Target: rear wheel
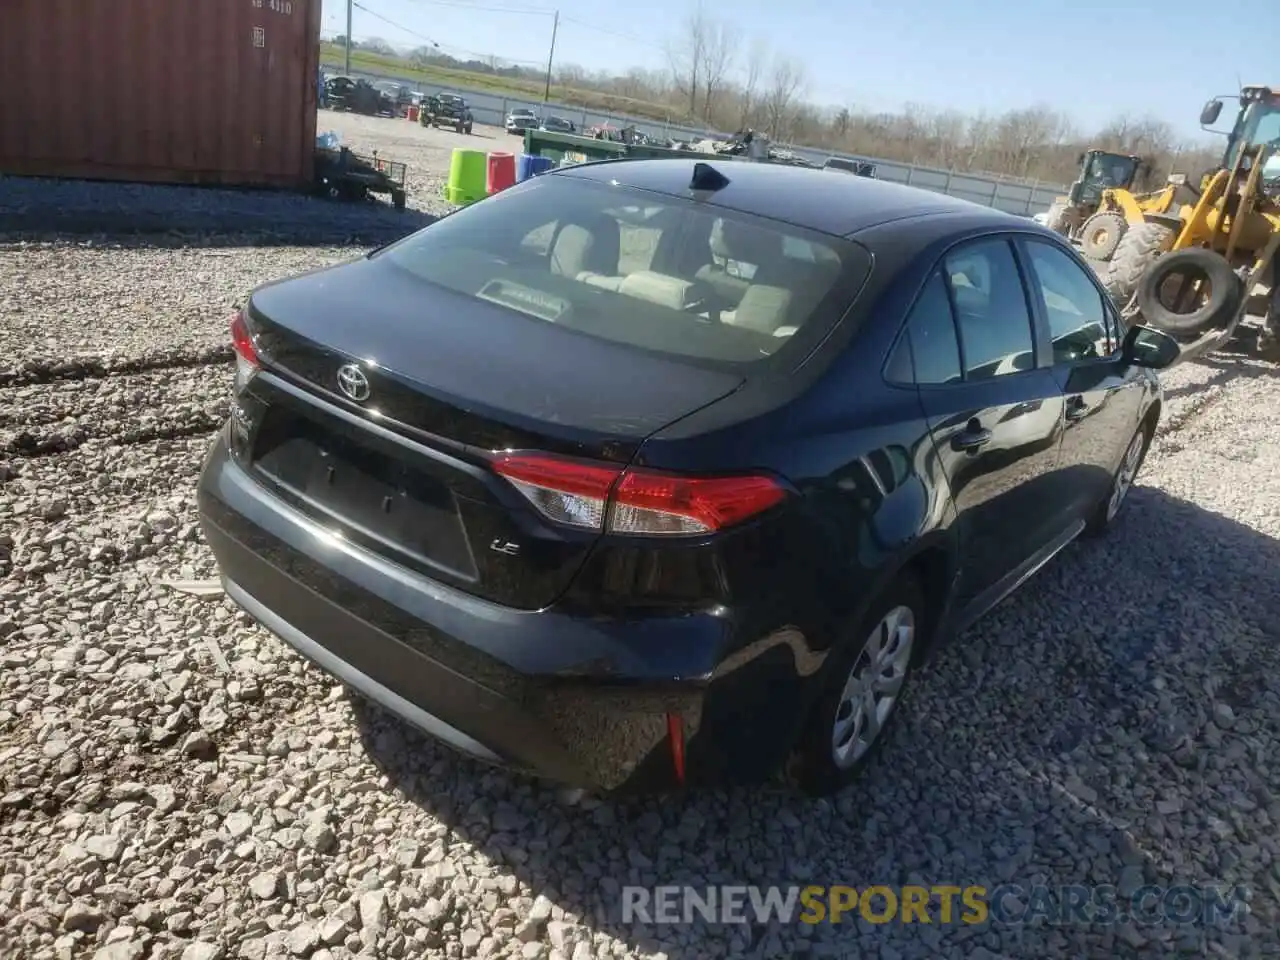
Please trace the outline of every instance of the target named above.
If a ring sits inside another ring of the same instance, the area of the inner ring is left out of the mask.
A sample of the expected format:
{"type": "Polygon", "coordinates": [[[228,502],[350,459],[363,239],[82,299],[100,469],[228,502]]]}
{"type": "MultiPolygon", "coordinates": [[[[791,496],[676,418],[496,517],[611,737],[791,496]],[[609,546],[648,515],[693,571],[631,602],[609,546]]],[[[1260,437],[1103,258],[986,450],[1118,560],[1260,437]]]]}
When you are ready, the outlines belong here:
{"type": "Polygon", "coordinates": [[[1085,221],[1080,233],[1081,249],[1086,256],[1096,261],[1107,261],[1111,259],[1129,226],[1121,214],[1109,211],[1096,213],[1085,221]]]}
{"type": "Polygon", "coordinates": [[[1172,228],[1157,223],[1145,222],[1130,227],[1122,237],[1114,253],[1104,278],[1104,285],[1119,309],[1124,309],[1135,292],[1144,273],[1151,264],[1169,249],[1175,238],[1172,228]]]}
{"type": "Polygon", "coordinates": [[[927,619],[923,593],[913,577],[904,576],[874,602],[850,636],[833,652],[826,667],[823,691],[813,706],[792,769],[794,781],[803,791],[817,797],[832,793],[851,783],[876,752],[905,692],[917,654],[922,646],[927,619]]]}

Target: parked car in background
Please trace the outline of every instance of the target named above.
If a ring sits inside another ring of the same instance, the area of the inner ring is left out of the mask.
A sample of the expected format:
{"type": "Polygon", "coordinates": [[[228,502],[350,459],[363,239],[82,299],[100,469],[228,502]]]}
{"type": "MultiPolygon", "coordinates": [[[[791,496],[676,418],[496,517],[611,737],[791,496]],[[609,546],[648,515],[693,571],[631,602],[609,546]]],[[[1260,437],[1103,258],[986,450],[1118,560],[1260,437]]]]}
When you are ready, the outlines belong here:
{"type": "Polygon", "coordinates": [[[877,166],[874,162],[837,157],[829,157],[822,165],[823,169],[849,173],[863,177],[876,178],[877,166]]]}
{"type": "Polygon", "coordinates": [[[536,129],[539,123],[537,115],[530,109],[524,108],[514,108],[507,116],[505,120],[505,130],[511,134],[522,134],[529,129],[536,129]]]}
{"type": "Polygon", "coordinates": [[[539,129],[550,132],[567,133],[571,134],[575,132],[576,128],[575,124],[568,120],[557,116],[552,116],[543,119],[539,125],[539,129]]]}
{"type": "Polygon", "coordinates": [[[382,81],[374,84],[375,88],[388,97],[397,110],[402,107],[408,106],[411,101],[411,89],[406,85],[392,81],[382,81]]]}
{"type": "Polygon", "coordinates": [[[421,126],[451,126],[459,133],[471,134],[474,121],[472,111],[464,99],[457,94],[441,93],[427,98],[423,103],[419,119],[421,126]]]}
{"type": "Polygon", "coordinates": [[[1126,326],[1090,269],[1064,239],[1024,218],[901,185],[781,165],[705,158],[602,162],[551,171],[474,204],[364,258],[258,288],[230,324],[236,358],[233,415],[210,450],[198,485],[201,522],[232,601],[343,682],[462,752],[562,782],[606,791],[765,780],[782,770],[808,792],[828,793],[849,782],[875,753],[915,670],[941,640],[972,624],[1081,534],[1104,534],[1118,519],[1160,417],[1163,396],[1154,371],[1177,358],[1177,343],[1153,329],[1126,326]]]}
{"type": "Polygon", "coordinates": [[[326,99],[330,107],[336,110],[343,110],[372,116],[393,115],[396,111],[395,101],[368,81],[344,76],[335,76],[326,81],[326,99]]]}

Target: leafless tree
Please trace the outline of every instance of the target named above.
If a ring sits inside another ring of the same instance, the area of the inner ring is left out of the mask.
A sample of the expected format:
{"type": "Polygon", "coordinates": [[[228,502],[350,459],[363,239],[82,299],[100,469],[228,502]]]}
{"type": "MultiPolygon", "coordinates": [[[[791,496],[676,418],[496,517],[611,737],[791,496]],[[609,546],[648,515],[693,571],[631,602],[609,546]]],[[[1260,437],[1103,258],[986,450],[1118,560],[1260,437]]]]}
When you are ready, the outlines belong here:
{"type": "Polygon", "coordinates": [[[735,128],[742,129],[749,127],[759,106],[761,95],[761,86],[768,62],[769,52],[767,45],[758,38],[752,45],[743,67],[741,85],[738,91],[738,120],[735,128]]]}
{"type": "Polygon", "coordinates": [[[687,102],[689,117],[696,116],[703,84],[703,73],[711,21],[700,0],[697,5],[685,20],[681,35],[667,47],[667,56],[675,89],[687,102]]]}
{"type": "MultiPolygon", "coordinates": [[[[1046,105],[1020,106],[999,114],[968,115],[911,104],[896,112],[862,110],[851,106],[826,111],[804,101],[805,77],[802,62],[757,40],[744,52],[736,28],[714,18],[699,0],[669,46],[666,68],[655,72],[636,68],[591,74],[572,64],[557,64],[557,81],[568,101],[584,107],[679,123],[695,118],[709,128],[725,132],[752,126],[776,139],[884,160],[920,164],[961,172],[1004,175],[1050,184],[1068,184],[1077,173],[1079,153],[1090,147],[1134,153],[1152,161],[1154,179],[1162,180],[1169,172],[1185,173],[1195,179],[1220,161],[1221,141],[1182,141],[1163,120],[1122,114],[1095,131],[1076,131],[1065,112],[1046,105]]],[[[436,62],[464,69],[501,69],[502,73],[528,80],[530,89],[542,93],[542,69],[518,67],[498,60],[465,62],[423,46],[409,57],[416,62],[436,62]]],[[[391,51],[387,42],[373,39],[360,44],[363,49],[391,51]]]]}
{"type": "Polygon", "coordinates": [[[563,64],[557,66],[555,71],[557,84],[561,86],[570,87],[582,86],[587,76],[586,71],[581,67],[575,64],[563,64]]]}
{"type": "Polygon", "coordinates": [[[710,124],[713,108],[726,83],[726,78],[732,67],[738,50],[739,34],[734,24],[704,17],[700,73],[703,85],[701,119],[710,124]]]}
{"type": "Polygon", "coordinates": [[[831,131],[837,141],[842,140],[847,137],[852,123],[852,118],[849,108],[842,107],[837,110],[832,119],[831,124],[831,131]]]}
{"type": "Polygon", "coordinates": [[[797,61],[781,55],[776,57],[772,66],[769,85],[765,92],[763,105],[768,135],[773,140],[785,139],[790,130],[793,108],[806,83],[803,66],[797,61]]]}
{"type": "Polygon", "coordinates": [[[361,49],[382,55],[394,55],[395,51],[389,42],[384,39],[377,37],[373,37],[358,43],[361,49]]]}

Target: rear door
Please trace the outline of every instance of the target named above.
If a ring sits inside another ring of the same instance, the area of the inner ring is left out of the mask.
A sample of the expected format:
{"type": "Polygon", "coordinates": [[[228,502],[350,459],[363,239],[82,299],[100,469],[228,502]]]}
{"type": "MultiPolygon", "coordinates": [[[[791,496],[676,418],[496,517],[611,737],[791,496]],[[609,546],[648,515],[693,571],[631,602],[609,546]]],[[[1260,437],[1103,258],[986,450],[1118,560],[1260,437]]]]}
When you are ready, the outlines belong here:
{"type": "Polygon", "coordinates": [[[1064,410],[1063,393],[1049,368],[1038,361],[1033,319],[1012,243],[1004,236],[973,240],[952,249],[938,266],[914,308],[909,327],[921,400],[955,505],[961,550],[960,595],[966,601],[994,586],[1056,534],[1057,520],[1041,501],[1057,467],[1064,410]]]}
{"type": "Polygon", "coordinates": [[[1059,505],[1079,516],[1087,515],[1110,490],[1112,477],[1136,428],[1143,400],[1145,379],[1141,370],[1120,362],[1119,319],[1110,298],[1099,287],[1091,271],[1064,250],[1049,242],[1026,238],[1023,243],[1033,304],[1051,346],[1052,370],[1065,395],[1065,428],[1062,446],[1063,492],[1059,505]]]}

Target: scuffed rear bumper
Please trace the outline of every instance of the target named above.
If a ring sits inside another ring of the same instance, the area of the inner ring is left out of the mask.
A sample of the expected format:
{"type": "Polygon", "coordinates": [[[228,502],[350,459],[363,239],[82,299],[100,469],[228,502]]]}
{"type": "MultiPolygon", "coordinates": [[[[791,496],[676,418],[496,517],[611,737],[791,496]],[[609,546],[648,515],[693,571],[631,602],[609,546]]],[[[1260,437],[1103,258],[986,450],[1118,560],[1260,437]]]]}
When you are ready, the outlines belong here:
{"type": "MultiPolygon", "coordinates": [[[[602,790],[661,789],[675,784],[667,714],[680,714],[687,736],[696,737],[716,653],[724,648],[726,623],[712,616],[628,621],[572,617],[552,610],[525,611],[506,608],[444,587],[336,537],[270,493],[234,461],[220,438],[206,458],[198,493],[202,526],[232,600],[268,629],[339,680],[429,734],[471,756],[567,784],[602,790]]],[[[720,764],[702,764],[708,774],[720,764]]]]}

